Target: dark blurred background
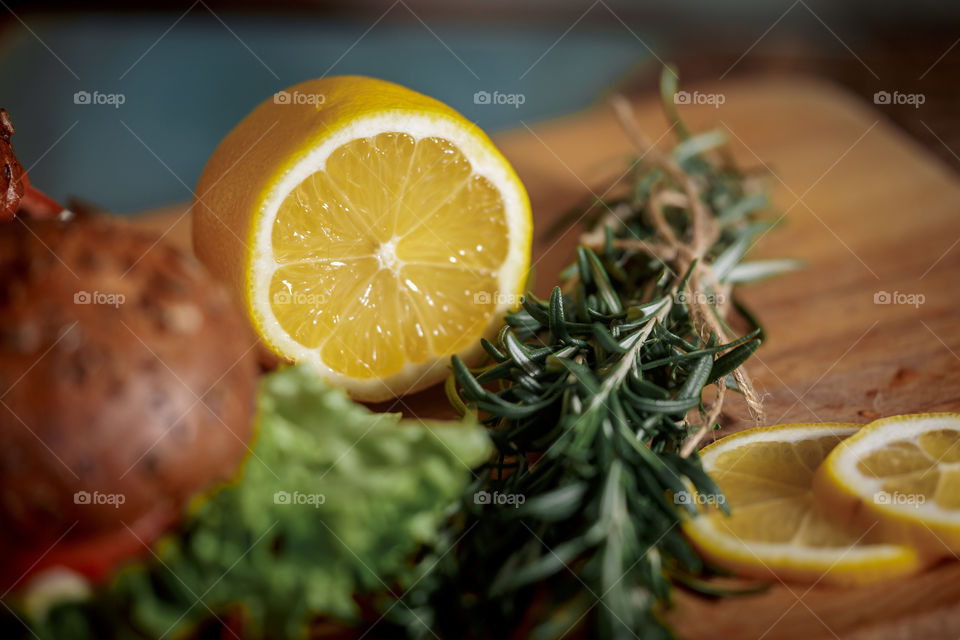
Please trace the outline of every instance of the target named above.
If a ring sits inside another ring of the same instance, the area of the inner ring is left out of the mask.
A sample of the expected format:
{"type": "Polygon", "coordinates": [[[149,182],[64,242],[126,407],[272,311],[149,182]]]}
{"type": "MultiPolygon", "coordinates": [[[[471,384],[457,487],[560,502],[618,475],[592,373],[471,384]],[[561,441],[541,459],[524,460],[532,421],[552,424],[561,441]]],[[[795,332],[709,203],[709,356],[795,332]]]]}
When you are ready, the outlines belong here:
{"type": "Polygon", "coordinates": [[[75,195],[118,212],[131,212],[188,200],[203,164],[223,135],[261,100],[298,81],[330,74],[365,74],[396,81],[445,101],[491,132],[556,117],[588,107],[615,91],[634,93],[652,90],[662,62],[678,64],[682,82],[701,84],[766,74],[807,74],[839,84],[871,103],[877,91],[921,95],[923,104],[880,104],[876,107],[955,169],[960,169],[960,83],[960,4],[923,0],[907,2],[763,0],[645,2],[622,0],[385,0],[269,2],[25,2],[0,0],[0,105],[8,109],[18,130],[14,144],[33,181],[60,200],[75,195]],[[484,104],[477,92],[522,95],[522,103],[484,104]]]}

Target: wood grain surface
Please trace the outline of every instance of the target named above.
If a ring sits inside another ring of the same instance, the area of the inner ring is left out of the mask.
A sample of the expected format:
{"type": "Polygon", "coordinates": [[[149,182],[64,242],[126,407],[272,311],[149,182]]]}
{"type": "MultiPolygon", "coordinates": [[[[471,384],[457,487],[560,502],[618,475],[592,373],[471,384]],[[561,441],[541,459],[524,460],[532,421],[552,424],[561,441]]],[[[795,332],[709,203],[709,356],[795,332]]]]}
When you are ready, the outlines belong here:
{"type": "MultiPolygon", "coordinates": [[[[774,217],[782,217],[781,225],[762,238],[754,256],[800,258],[809,264],[803,271],[743,288],[743,298],[764,322],[769,338],[748,368],[764,398],[767,424],[814,420],[867,422],[876,417],[901,413],[960,409],[960,180],[870,107],[829,86],[800,77],[685,88],[724,95],[722,106],[682,106],[682,113],[694,129],[719,127],[727,132],[740,165],[767,169],[774,191],[774,217]],[[877,304],[885,292],[894,300],[891,304],[877,304]]],[[[677,589],[673,608],[664,613],[680,637],[767,639],[845,637],[863,639],[960,638],[960,563],[951,560],[903,581],[857,590],[777,584],[761,595],[710,601],[677,589]]],[[[540,237],[553,219],[592,192],[598,196],[625,168],[631,149],[608,106],[501,135],[495,140],[514,166],[530,192],[538,232],[534,252],[538,294],[548,293],[559,269],[569,261],[579,232],[573,228],[558,238],[540,237]]],[[[164,233],[177,244],[189,245],[189,222],[181,206],[145,216],[140,223],[164,233]]],[[[653,96],[635,103],[640,128],[651,141],[668,144],[672,134],[653,96]]],[[[435,389],[381,407],[422,415],[444,415],[447,406],[435,389]]],[[[742,404],[732,403],[721,418],[727,431],[753,426],[742,404]]]]}

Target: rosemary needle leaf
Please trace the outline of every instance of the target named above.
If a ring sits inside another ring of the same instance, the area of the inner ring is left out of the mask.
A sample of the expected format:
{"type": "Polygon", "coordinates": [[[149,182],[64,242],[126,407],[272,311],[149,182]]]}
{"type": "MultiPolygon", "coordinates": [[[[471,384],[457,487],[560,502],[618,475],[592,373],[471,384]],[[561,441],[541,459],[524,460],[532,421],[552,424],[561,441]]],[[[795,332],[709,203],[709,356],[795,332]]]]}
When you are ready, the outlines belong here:
{"type": "Polygon", "coordinates": [[[746,262],[733,266],[727,273],[724,281],[731,283],[741,283],[752,282],[783,274],[804,267],[804,262],[795,260],[766,260],[746,262]]]}
{"type": "Polygon", "coordinates": [[[714,130],[693,136],[685,140],[675,147],[672,155],[676,163],[680,165],[686,164],[690,159],[700,155],[704,152],[724,145],[727,141],[726,135],[722,131],[714,130]]]}
{"type": "Polygon", "coordinates": [[[616,314],[622,310],[620,299],[614,289],[607,271],[596,254],[592,250],[580,248],[580,253],[585,254],[587,258],[588,266],[587,272],[592,273],[591,280],[598,290],[599,294],[604,301],[609,313],[616,314]]]}
{"type": "Polygon", "coordinates": [[[540,368],[529,356],[526,349],[512,333],[507,333],[504,337],[503,343],[510,358],[526,372],[532,376],[538,375],[540,368]]]}
{"type": "Polygon", "coordinates": [[[721,223],[726,224],[734,223],[744,218],[753,212],[764,209],[769,204],[768,199],[764,193],[753,193],[744,196],[735,202],[722,209],[718,214],[718,218],[721,223]]]}
{"type": "Polygon", "coordinates": [[[713,273],[719,281],[726,281],[731,271],[740,261],[750,246],[753,238],[748,234],[743,234],[720,254],[712,263],[713,273]]]}
{"type": "Polygon", "coordinates": [[[633,390],[639,396],[643,398],[664,399],[669,398],[669,392],[665,389],[647,380],[637,379],[625,390],[629,391],[633,390]]]}
{"type": "Polygon", "coordinates": [[[463,388],[466,395],[473,400],[479,400],[486,397],[487,393],[483,388],[476,380],[465,364],[456,354],[451,360],[453,370],[457,380],[463,388]]]}
{"type": "Polygon", "coordinates": [[[682,141],[689,137],[689,131],[680,117],[676,107],[675,97],[677,92],[679,77],[675,70],[667,66],[661,76],[661,83],[660,88],[661,100],[665,113],[670,124],[676,129],[678,136],[682,141]]]}
{"type": "Polygon", "coordinates": [[[588,484],[583,481],[576,481],[537,496],[518,508],[516,512],[519,517],[530,517],[549,522],[562,520],[569,517],[577,511],[581,506],[583,498],[588,488],[588,484]]]}
{"type": "Polygon", "coordinates": [[[522,300],[522,307],[529,315],[532,318],[540,324],[544,324],[548,323],[548,318],[546,310],[547,304],[537,300],[532,294],[528,293],[522,300]]]}
{"type": "Polygon", "coordinates": [[[575,361],[564,358],[559,358],[551,355],[550,359],[562,365],[576,380],[583,388],[586,393],[591,395],[599,393],[600,388],[600,384],[589,368],[575,361]]]}
{"type": "Polygon", "coordinates": [[[495,345],[485,338],[481,338],[481,344],[486,353],[495,361],[499,363],[509,360],[509,356],[498,349],[495,345]]]}
{"type": "Polygon", "coordinates": [[[711,371],[714,366],[714,361],[712,355],[708,352],[697,359],[693,367],[686,380],[679,390],[677,395],[678,399],[689,398],[699,400],[704,386],[711,374],[711,371]]]}
{"type": "Polygon", "coordinates": [[[588,547],[587,541],[582,539],[575,539],[556,547],[533,562],[527,564],[518,569],[501,572],[490,586],[490,592],[493,597],[547,577],[562,570],[588,547]]]}
{"type": "Polygon", "coordinates": [[[571,339],[567,329],[563,301],[563,296],[560,287],[556,285],[552,292],[549,305],[549,329],[555,340],[562,342],[567,342],[571,339]]]}
{"type": "Polygon", "coordinates": [[[527,294],[519,310],[509,314],[497,340],[482,343],[492,362],[475,374],[456,356],[452,363],[454,383],[461,389],[450,398],[458,410],[476,411],[498,449],[441,536],[446,542],[421,560],[433,569],[404,600],[443,637],[461,637],[466,626],[478,640],[516,635],[517,629],[565,636],[572,622],[584,627],[582,637],[668,637],[655,608],[669,599],[669,575],[683,568],[685,585],[704,565],[677,528],[681,518],[697,512],[691,494],[710,494],[725,508],[719,489],[702,468],[698,455],[681,456],[682,445],[694,430],[687,414],[703,413],[702,390],[720,380],[736,391],[733,373],[757,350],[764,336],[755,318],[733,296],[733,305],[713,306],[717,291],[696,289],[715,279],[726,285],[796,267],[794,261],[741,262],[757,236],[768,227],[755,217],[767,202],[717,148],[725,142],[718,131],[692,136],[680,120],[675,101],[677,74],[666,68],[660,79],[665,112],[680,141],[670,154],[643,148],[630,172],[632,182],[614,185],[607,200],[590,204],[588,229],[571,263],[546,301],[527,294]],[[753,331],[736,338],[722,314],[730,307],[747,320],[753,331]],[[705,243],[693,242],[706,228],[713,230],[705,243]],[[650,216],[650,204],[660,207],[660,216],[650,216]],[[572,618],[568,605],[583,613],[572,618]],[[713,219],[701,225],[704,211],[713,219]]]}
{"type": "Polygon", "coordinates": [[[671,414],[684,413],[688,410],[694,408],[699,404],[699,398],[690,397],[688,398],[666,399],[651,399],[639,397],[635,397],[630,399],[632,405],[641,411],[650,412],[671,414]]]}
{"type": "Polygon", "coordinates": [[[592,324],[594,337],[598,345],[604,350],[611,353],[620,354],[626,353],[627,349],[619,344],[608,329],[601,322],[596,322],[592,324]]]}
{"type": "Polygon", "coordinates": [[[760,339],[755,339],[743,344],[717,359],[713,364],[712,370],[709,375],[708,382],[713,382],[733,371],[746,361],[759,347],[761,343],[760,339]]]}

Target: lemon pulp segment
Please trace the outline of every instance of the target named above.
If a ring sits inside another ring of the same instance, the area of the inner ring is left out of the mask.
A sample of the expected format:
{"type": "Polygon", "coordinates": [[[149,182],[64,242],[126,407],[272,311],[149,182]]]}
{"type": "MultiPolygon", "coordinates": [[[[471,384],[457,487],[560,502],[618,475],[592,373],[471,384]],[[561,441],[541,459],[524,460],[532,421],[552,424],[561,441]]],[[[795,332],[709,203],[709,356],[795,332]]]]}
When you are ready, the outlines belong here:
{"type": "Polygon", "coordinates": [[[719,453],[711,465],[711,475],[721,487],[733,514],[731,518],[713,509],[705,515],[717,528],[745,541],[793,544],[809,547],[847,547],[857,542],[857,537],[834,523],[815,503],[811,490],[814,472],[826,456],[844,437],[835,434],[798,440],[761,442],[719,453]]]}
{"type": "Polygon", "coordinates": [[[869,531],[871,537],[887,539],[910,545],[927,557],[951,556],[960,550],[960,413],[931,413],[889,417],[872,422],[828,456],[815,479],[818,497],[833,515],[860,529],[869,531]]]}
{"type": "Polygon", "coordinates": [[[920,559],[912,549],[902,545],[866,542],[862,534],[834,517],[815,496],[814,487],[819,468],[837,446],[858,431],[859,425],[844,423],[782,425],[747,430],[722,439],[702,449],[703,466],[721,489],[731,512],[729,516],[715,507],[704,508],[699,515],[684,522],[684,531],[701,553],[715,563],[742,574],[811,583],[858,585],[907,574],[920,567],[920,559]]]}
{"type": "Polygon", "coordinates": [[[960,465],[955,464],[960,462],[960,431],[953,429],[938,429],[922,433],[913,441],[905,439],[894,440],[863,456],[857,463],[857,470],[866,477],[876,479],[876,490],[892,495],[898,494],[921,497],[924,503],[929,502],[943,509],[960,509],[960,465]]]}
{"type": "Polygon", "coordinates": [[[470,162],[452,142],[438,137],[415,138],[404,132],[385,132],[372,137],[354,139],[331,152],[323,168],[305,178],[281,203],[270,234],[276,267],[270,279],[270,301],[275,318],[291,338],[309,349],[317,349],[324,364],[335,372],[355,378],[380,378],[399,372],[407,362],[423,363],[436,354],[457,352],[478,340],[497,308],[498,272],[507,256],[507,223],[502,195],[488,179],[473,172],[470,162]]]}

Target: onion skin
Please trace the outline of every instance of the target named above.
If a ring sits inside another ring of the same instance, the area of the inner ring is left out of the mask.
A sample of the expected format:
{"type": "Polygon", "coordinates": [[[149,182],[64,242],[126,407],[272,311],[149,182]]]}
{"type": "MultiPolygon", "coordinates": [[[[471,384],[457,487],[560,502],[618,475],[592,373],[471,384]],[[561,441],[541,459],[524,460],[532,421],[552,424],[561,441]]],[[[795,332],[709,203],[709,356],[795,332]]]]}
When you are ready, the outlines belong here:
{"type": "Polygon", "coordinates": [[[0,573],[0,589],[20,585],[29,574],[58,563],[100,580],[125,558],[148,553],[146,547],[177,522],[191,497],[238,474],[252,436],[252,419],[257,380],[255,340],[225,292],[196,261],[155,238],[109,219],[63,221],[24,219],[0,224],[0,517],[0,547],[9,552],[0,573]]]}

